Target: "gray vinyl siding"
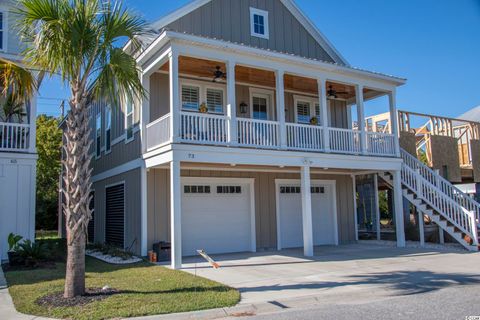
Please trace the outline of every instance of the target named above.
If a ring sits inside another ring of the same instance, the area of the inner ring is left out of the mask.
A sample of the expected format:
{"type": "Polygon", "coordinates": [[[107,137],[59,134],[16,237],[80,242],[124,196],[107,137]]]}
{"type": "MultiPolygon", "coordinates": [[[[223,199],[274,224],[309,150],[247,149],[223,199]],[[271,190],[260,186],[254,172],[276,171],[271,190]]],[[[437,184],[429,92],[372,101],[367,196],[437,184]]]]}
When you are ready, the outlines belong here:
{"type": "MultiPolygon", "coordinates": [[[[156,73],[151,76],[150,83],[151,88],[150,93],[150,113],[151,121],[153,121],[168,113],[169,113],[169,83],[167,74],[156,73]]],[[[348,128],[348,107],[345,101],[337,100],[329,100],[329,110],[330,120],[329,124],[334,127],[344,128],[348,128]]],[[[236,100],[237,116],[240,117],[250,118],[250,87],[242,84],[236,84],[236,100]],[[239,104],[244,102],[248,105],[246,114],[241,114],[239,104]]],[[[295,122],[294,93],[286,91],[285,96],[286,122],[295,122]]],[[[276,104],[275,88],[271,88],[273,105],[276,104]]],[[[273,119],[277,119],[276,114],[276,108],[273,108],[273,119]]],[[[302,94],[296,93],[297,96],[302,94]]]]}
{"type": "Polygon", "coordinates": [[[106,206],[105,191],[107,186],[123,182],[125,183],[125,248],[130,248],[134,253],[139,254],[141,253],[141,205],[141,180],[140,169],[136,169],[99,181],[93,184],[93,188],[95,191],[95,197],[94,201],[95,207],[95,223],[94,227],[95,233],[94,238],[95,242],[105,242],[105,210],[106,206]]]}
{"type": "MultiPolygon", "coordinates": [[[[181,170],[182,177],[221,177],[244,178],[255,178],[255,187],[256,239],[258,249],[275,249],[277,245],[276,216],[276,206],[275,179],[300,179],[300,175],[292,173],[252,172],[216,171],[181,170]]],[[[170,193],[169,170],[163,169],[151,169],[147,175],[148,187],[148,244],[149,248],[154,242],[170,240],[170,193]]],[[[355,241],[355,235],[352,181],[350,176],[340,175],[320,175],[314,174],[311,179],[335,180],[337,196],[338,234],[340,243],[349,243],[355,241]]]]}
{"type": "Polygon", "coordinates": [[[279,0],[214,0],[169,24],[167,28],[174,31],[190,33],[195,35],[219,39],[243,44],[254,47],[288,53],[304,57],[330,62],[335,62],[324,49],[279,0]],[[250,23],[250,7],[268,11],[269,15],[269,39],[265,39],[251,36],[250,23]]]}
{"type": "MultiPolygon", "coordinates": [[[[141,155],[141,144],[139,131],[134,130],[134,140],[125,143],[125,116],[123,103],[120,103],[119,106],[111,106],[112,113],[111,132],[111,153],[105,153],[105,109],[107,105],[105,102],[94,102],[90,109],[90,116],[91,138],[93,142],[89,153],[93,155],[92,159],[93,175],[95,175],[140,157],[141,155]],[[101,144],[102,150],[100,158],[96,159],[95,154],[95,129],[96,115],[101,112],[101,144]],[[116,144],[113,143],[117,140],[116,144]]],[[[134,110],[134,126],[139,126],[139,112],[140,108],[137,103],[134,110]]]]}

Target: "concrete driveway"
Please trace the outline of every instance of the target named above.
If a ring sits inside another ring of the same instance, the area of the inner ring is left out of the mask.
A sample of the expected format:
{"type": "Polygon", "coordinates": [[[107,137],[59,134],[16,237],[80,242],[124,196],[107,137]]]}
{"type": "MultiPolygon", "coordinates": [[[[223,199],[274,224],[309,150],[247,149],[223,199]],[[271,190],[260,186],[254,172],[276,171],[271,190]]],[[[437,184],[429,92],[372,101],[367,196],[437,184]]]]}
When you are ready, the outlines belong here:
{"type": "Polygon", "coordinates": [[[221,265],[220,269],[213,269],[199,257],[186,258],[183,270],[204,277],[220,282],[239,289],[242,295],[241,304],[267,302],[281,306],[281,301],[314,296],[324,302],[331,301],[335,303],[353,298],[360,303],[362,299],[383,298],[390,296],[406,295],[429,292],[457,285],[480,284],[480,253],[472,253],[460,251],[452,251],[389,247],[363,243],[350,245],[319,247],[315,249],[315,257],[311,259],[304,258],[300,249],[267,252],[234,254],[213,256],[221,265]]]}

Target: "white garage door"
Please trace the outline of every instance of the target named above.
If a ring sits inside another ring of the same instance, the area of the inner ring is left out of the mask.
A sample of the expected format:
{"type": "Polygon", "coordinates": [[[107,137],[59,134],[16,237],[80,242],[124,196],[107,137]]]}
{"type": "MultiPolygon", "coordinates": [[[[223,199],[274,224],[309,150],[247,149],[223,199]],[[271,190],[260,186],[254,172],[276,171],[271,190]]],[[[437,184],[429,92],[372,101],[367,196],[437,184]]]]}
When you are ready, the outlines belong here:
{"type": "MultiPolygon", "coordinates": [[[[279,235],[279,244],[281,248],[290,248],[303,247],[303,236],[302,217],[301,194],[300,183],[295,181],[288,183],[284,183],[278,184],[277,197],[278,195],[279,235]]],[[[336,244],[336,215],[334,205],[334,184],[328,183],[311,183],[313,234],[314,245],[321,245],[336,244]]]]}
{"type": "Polygon", "coordinates": [[[204,249],[208,254],[251,251],[255,249],[255,241],[252,237],[252,229],[254,233],[254,221],[252,221],[252,214],[250,190],[251,186],[249,180],[215,179],[199,179],[183,178],[182,183],[182,248],[184,256],[197,255],[196,249],[204,249]]]}

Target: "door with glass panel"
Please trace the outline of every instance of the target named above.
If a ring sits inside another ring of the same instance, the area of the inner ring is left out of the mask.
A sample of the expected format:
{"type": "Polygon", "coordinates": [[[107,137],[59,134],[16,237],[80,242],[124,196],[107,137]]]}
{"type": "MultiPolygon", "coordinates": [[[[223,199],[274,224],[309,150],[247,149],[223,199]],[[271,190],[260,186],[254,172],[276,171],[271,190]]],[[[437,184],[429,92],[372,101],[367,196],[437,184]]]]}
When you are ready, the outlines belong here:
{"type": "Polygon", "coordinates": [[[271,96],[267,94],[255,93],[252,96],[252,118],[256,120],[262,120],[260,121],[252,123],[252,131],[253,143],[256,145],[265,145],[269,146],[274,144],[272,140],[275,139],[276,134],[275,132],[271,132],[272,130],[271,126],[261,121],[271,120],[270,110],[271,96]]]}

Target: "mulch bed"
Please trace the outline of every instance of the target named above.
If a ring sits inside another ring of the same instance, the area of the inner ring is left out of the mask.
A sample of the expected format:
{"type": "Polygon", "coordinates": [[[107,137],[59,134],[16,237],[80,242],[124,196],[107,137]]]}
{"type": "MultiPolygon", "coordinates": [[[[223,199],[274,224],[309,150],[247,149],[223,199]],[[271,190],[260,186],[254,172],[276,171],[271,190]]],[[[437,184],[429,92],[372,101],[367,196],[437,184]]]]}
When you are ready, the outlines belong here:
{"type": "Polygon", "coordinates": [[[69,299],[64,298],[63,292],[58,292],[53,294],[47,295],[36,300],[36,303],[41,306],[50,307],[72,307],[85,305],[93,302],[102,300],[107,298],[113,295],[121,293],[119,290],[111,289],[111,288],[104,290],[101,288],[87,288],[85,295],[69,299]]]}
{"type": "Polygon", "coordinates": [[[42,262],[38,262],[34,265],[29,266],[22,264],[23,265],[13,266],[7,263],[1,266],[4,272],[15,271],[21,271],[37,269],[55,269],[57,264],[53,261],[40,261],[42,262]]]}

